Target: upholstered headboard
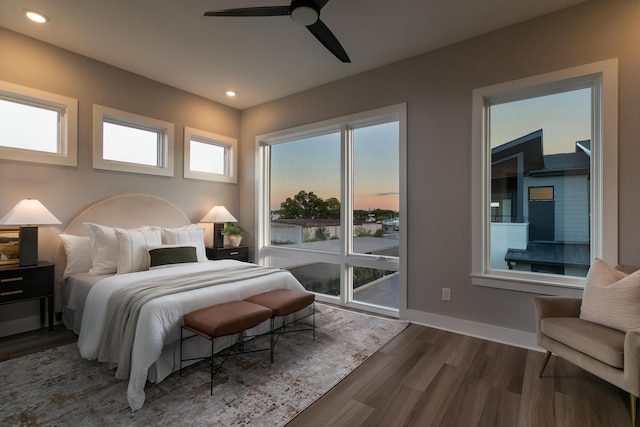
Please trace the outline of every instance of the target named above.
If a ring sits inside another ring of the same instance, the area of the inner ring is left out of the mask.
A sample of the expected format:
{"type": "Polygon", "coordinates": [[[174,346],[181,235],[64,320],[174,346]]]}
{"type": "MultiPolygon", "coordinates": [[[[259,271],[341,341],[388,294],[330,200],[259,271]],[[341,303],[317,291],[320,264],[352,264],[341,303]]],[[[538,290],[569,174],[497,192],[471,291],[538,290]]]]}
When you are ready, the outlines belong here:
{"type": "MultiPolygon", "coordinates": [[[[64,234],[68,234],[87,237],[88,233],[83,224],[89,222],[113,227],[128,228],[133,228],[146,225],[152,225],[175,228],[190,224],[190,220],[178,207],[164,199],[154,196],[142,194],[126,194],[112,197],[99,201],[90,206],[78,215],[65,229],[64,234]]],[[[62,308],[62,303],[59,283],[66,267],[66,256],[63,245],[60,241],[54,254],[55,270],[55,311],[59,312],[62,308]]]]}

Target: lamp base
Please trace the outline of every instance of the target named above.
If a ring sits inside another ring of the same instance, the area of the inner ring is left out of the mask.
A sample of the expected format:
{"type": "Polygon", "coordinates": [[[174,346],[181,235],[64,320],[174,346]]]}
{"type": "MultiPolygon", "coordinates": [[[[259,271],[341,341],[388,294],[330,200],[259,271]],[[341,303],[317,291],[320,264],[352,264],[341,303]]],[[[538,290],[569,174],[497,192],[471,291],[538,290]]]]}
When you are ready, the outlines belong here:
{"type": "Polygon", "coordinates": [[[223,248],[224,246],[224,237],[221,233],[221,232],[224,227],[224,223],[214,223],[214,227],[213,246],[216,248],[223,248]]]}
{"type": "Polygon", "coordinates": [[[19,266],[32,266],[38,264],[38,226],[24,226],[20,227],[19,246],[19,266]]]}

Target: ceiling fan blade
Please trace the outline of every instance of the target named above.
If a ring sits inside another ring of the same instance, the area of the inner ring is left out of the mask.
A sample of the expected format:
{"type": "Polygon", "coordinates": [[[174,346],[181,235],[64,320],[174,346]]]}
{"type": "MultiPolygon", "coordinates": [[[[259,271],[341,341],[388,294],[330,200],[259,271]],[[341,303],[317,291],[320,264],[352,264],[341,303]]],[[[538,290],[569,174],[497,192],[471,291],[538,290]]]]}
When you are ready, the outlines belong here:
{"type": "Polygon", "coordinates": [[[321,20],[317,20],[314,24],[307,26],[307,29],[330,51],[340,60],[344,63],[351,63],[350,59],[341,44],[325,24],[321,20]]]}
{"type": "Polygon", "coordinates": [[[316,2],[319,8],[320,9],[326,5],[326,3],[330,0],[316,0],[316,2]]]}
{"type": "Polygon", "coordinates": [[[208,11],[204,13],[204,16],[213,16],[236,17],[268,16],[286,16],[290,14],[290,6],[268,6],[266,7],[255,7],[245,8],[229,9],[217,11],[208,11]]]}

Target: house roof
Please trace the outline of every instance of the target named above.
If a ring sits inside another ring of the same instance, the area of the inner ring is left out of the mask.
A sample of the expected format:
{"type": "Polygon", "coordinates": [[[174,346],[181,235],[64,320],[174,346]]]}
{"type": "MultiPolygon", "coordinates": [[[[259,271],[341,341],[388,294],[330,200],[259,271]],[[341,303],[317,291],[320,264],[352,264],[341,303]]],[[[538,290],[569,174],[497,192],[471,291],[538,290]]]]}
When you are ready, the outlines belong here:
{"type": "Polygon", "coordinates": [[[575,152],[543,155],[543,130],[540,129],[503,144],[492,149],[492,176],[495,178],[499,177],[514,176],[519,173],[531,176],[578,174],[588,173],[590,166],[590,140],[575,141],[575,152]],[[521,157],[521,170],[517,170],[518,164],[514,161],[508,161],[517,157],[521,157]]]}

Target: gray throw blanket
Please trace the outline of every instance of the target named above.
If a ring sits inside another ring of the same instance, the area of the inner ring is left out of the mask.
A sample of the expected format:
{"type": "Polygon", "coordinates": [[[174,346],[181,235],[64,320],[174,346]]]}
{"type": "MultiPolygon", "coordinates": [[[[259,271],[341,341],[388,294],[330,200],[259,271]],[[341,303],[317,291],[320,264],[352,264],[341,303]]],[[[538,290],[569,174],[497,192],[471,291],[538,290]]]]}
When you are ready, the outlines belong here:
{"type": "Polygon", "coordinates": [[[250,279],[283,271],[279,269],[246,264],[216,271],[176,274],[144,281],[125,288],[115,293],[107,303],[105,318],[105,328],[101,342],[98,357],[99,361],[117,365],[116,378],[125,379],[129,376],[131,364],[131,354],[140,310],[145,303],[155,298],[163,296],[231,282],[250,279]]]}

